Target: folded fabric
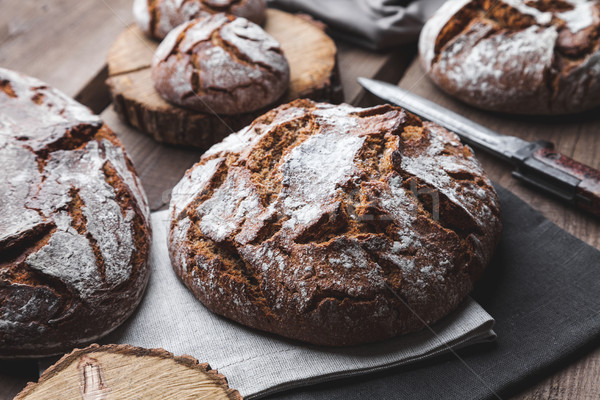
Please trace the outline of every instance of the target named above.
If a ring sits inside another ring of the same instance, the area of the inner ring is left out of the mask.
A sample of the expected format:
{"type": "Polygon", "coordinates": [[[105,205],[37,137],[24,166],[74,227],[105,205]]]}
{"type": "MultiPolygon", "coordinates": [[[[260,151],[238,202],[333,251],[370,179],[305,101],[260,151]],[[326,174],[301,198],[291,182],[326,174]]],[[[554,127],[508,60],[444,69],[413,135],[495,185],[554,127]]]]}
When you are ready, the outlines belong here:
{"type": "Polygon", "coordinates": [[[372,49],[383,49],[417,41],[422,26],[433,13],[443,4],[445,0],[292,0],[268,0],[268,5],[292,12],[304,12],[327,24],[332,35],[342,38],[372,49]]]}
{"type": "Polygon", "coordinates": [[[122,326],[101,342],[106,343],[124,343],[149,348],[161,347],[178,355],[189,354],[203,362],[207,362],[228,378],[230,386],[238,390],[246,398],[254,398],[291,388],[384,369],[426,359],[442,353],[476,343],[487,342],[495,339],[495,334],[492,330],[494,320],[474,301],[468,298],[458,310],[432,326],[434,333],[426,329],[420,332],[377,343],[345,348],[326,348],[289,340],[242,326],[208,311],[177,278],[171,267],[167,250],[167,211],[152,214],[153,244],[151,255],[151,277],[144,299],[135,314],[122,326]]]}

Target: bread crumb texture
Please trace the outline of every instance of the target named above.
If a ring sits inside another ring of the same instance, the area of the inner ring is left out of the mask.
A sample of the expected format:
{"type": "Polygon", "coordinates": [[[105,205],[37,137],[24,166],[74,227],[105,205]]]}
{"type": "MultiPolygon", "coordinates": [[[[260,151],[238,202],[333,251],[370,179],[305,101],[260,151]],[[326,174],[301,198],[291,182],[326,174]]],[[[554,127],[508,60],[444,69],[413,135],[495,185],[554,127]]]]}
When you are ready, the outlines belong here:
{"type": "Polygon", "coordinates": [[[338,346],[375,341],[424,328],[422,323],[432,323],[449,313],[463,300],[489,261],[501,230],[499,203],[495,191],[468,147],[463,146],[456,135],[390,105],[365,109],[298,100],[269,111],[250,125],[211,148],[174,188],[170,208],[169,248],[172,264],[179,277],[210,310],[249,326],[315,344],[338,346]]]}
{"type": "Polygon", "coordinates": [[[130,314],[141,298],[148,276],[147,260],[150,238],[149,213],[145,195],[131,163],[118,139],[99,119],[83,106],[42,82],[5,69],[0,69],[0,184],[2,193],[0,197],[0,357],[49,355],[71,349],[76,344],[92,341],[112,330],[130,314]]]}

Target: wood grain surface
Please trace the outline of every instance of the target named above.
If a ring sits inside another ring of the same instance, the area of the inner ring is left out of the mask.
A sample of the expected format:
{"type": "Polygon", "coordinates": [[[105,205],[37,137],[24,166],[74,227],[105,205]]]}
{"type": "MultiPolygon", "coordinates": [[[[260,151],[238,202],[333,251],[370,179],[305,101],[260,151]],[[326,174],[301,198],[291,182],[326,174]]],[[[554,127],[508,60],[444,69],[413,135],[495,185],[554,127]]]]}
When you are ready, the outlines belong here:
{"type": "MultiPolygon", "coordinates": [[[[97,112],[107,103],[107,89],[102,83],[106,72],[104,63],[106,52],[123,28],[131,22],[131,0],[80,1],[76,0],[0,0],[0,66],[16,69],[44,80],[71,95],[76,95],[97,112]]],[[[425,78],[417,65],[411,65],[400,85],[460,112],[481,123],[499,131],[529,139],[545,139],[554,141],[559,151],[595,167],[600,167],[600,138],[596,135],[600,127],[593,113],[566,118],[534,118],[502,116],[481,112],[452,100],[439,91],[425,78]]],[[[199,152],[162,145],[124,125],[117,117],[111,107],[101,114],[123,141],[136,166],[154,209],[164,207],[169,195],[169,189],[199,157],[199,152]]],[[[398,81],[404,72],[404,68],[414,55],[414,48],[401,48],[389,53],[375,53],[362,50],[346,43],[337,42],[339,62],[346,102],[363,105],[374,104],[379,101],[364,93],[355,81],[357,76],[377,77],[393,82],[398,81]]],[[[541,382],[531,382],[531,387],[515,398],[532,400],[545,399],[600,399],[600,352],[597,343],[572,363],[541,382]]],[[[522,185],[511,178],[508,166],[478,152],[478,156],[491,177],[543,212],[546,216],[579,238],[600,248],[600,224],[589,217],[522,185]]],[[[31,360],[0,361],[0,400],[11,399],[24,387],[27,381],[36,379],[36,363],[31,360]]]]}
{"type": "Polygon", "coordinates": [[[93,1],[61,0],[0,0],[0,66],[16,70],[38,78],[72,96],[76,95],[104,67],[106,53],[119,32],[132,21],[131,8],[131,0],[97,0],[93,1]]]}
{"type": "Polygon", "coordinates": [[[221,400],[242,400],[242,396],[234,389],[228,387],[226,378],[205,363],[201,364],[191,356],[176,356],[162,349],[147,349],[125,345],[92,345],[86,348],[75,350],[63,357],[44,372],[37,383],[29,384],[14,400],[80,399],[85,400],[126,400],[149,399],[176,400],[208,399],[221,400]]]}

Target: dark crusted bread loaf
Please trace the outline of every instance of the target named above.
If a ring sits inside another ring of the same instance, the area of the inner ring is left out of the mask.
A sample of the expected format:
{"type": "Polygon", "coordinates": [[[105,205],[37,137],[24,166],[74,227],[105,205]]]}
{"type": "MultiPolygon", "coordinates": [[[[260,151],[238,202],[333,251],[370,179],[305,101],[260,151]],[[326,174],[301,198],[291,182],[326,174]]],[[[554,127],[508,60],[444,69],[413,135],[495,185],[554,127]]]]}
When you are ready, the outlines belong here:
{"type": "Polygon", "coordinates": [[[264,0],[134,0],[133,7],[133,14],[137,24],[147,35],[156,39],[162,39],[173,29],[177,26],[193,19],[206,17],[216,13],[229,13],[239,17],[243,17],[259,25],[263,23],[266,15],[266,4],[264,0]]]}
{"type": "Polygon", "coordinates": [[[316,344],[338,346],[370,342],[421,329],[452,311],[465,297],[489,261],[501,230],[499,203],[495,191],[468,147],[462,145],[456,135],[390,105],[364,109],[298,100],[268,112],[246,128],[213,146],[174,188],[170,209],[169,251],[173,267],[178,276],[209,309],[248,326],[316,344]]]}
{"type": "Polygon", "coordinates": [[[149,253],[150,233],[147,202],[132,165],[119,141],[97,116],[92,115],[88,109],[40,81],[0,68],[0,278],[0,357],[50,355],[69,350],[76,345],[96,340],[118,326],[134,309],[140,300],[148,278],[147,257],[149,253]]]}
{"type": "Polygon", "coordinates": [[[419,45],[422,64],[433,81],[450,94],[476,107],[498,111],[523,114],[557,114],[578,112],[600,105],[600,1],[588,0],[448,0],[426,24],[422,32],[419,45]]]}
{"type": "Polygon", "coordinates": [[[237,114],[258,110],[274,102],[282,96],[288,88],[290,75],[288,62],[280,47],[279,43],[261,28],[245,19],[223,14],[217,14],[203,19],[193,20],[174,29],[157,48],[152,63],[152,78],[157,92],[164,98],[172,103],[206,113],[237,114]]]}

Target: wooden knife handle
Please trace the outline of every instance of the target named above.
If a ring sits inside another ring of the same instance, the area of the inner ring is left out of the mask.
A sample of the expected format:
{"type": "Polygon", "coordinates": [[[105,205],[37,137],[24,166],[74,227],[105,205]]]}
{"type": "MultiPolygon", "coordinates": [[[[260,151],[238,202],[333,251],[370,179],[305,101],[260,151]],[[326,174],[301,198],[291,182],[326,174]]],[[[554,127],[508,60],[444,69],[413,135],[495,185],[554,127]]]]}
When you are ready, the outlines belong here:
{"type": "Polygon", "coordinates": [[[577,195],[574,201],[575,205],[583,210],[600,217],[600,171],[587,165],[583,164],[557,152],[553,148],[543,147],[538,149],[532,154],[533,158],[547,165],[582,180],[577,187],[577,195]]]}

